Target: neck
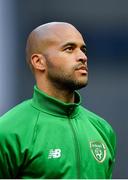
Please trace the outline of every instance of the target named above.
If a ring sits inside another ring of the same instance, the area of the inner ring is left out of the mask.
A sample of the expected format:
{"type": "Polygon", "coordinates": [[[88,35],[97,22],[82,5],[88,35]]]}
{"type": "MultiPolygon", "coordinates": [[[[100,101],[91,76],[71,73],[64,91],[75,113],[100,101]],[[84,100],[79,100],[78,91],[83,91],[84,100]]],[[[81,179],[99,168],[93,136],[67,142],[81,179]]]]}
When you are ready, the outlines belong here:
{"type": "Polygon", "coordinates": [[[64,89],[58,88],[56,86],[49,84],[46,83],[45,85],[42,85],[42,83],[37,83],[37,87],[44,92],[50,96],[51,96],[65,103],[74,103],[74,91],[64,89]]]}

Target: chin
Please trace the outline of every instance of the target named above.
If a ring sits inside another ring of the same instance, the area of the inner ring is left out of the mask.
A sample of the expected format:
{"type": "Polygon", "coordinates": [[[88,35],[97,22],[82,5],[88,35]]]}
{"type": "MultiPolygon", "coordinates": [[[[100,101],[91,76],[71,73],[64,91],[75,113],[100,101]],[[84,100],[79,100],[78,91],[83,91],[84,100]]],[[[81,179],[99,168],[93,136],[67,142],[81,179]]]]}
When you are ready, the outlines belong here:
{"type": "Polygon", "coordinates": [[[69,88],[73,90],[78,90],[82,88],[87,86],[88,82],[89,81],[84,82],[86,81],[82,82],[74,82],[70,83],[69,87],[70,86],[69,88]]]}
{"type": "Polygon", "coordinates": [[[77,84],[75,88],[75,90],[78,90],[87,86],[88,83],[83,83],[85,84],[77,84]]]}
{"type": "Polygon", "coordinates": [[[88,82],[88,79],[84,80],[86,79],[80,81],[76,81],[75,85],[76,83],[76,89],[80,89],[87,86],[88,82]]]}

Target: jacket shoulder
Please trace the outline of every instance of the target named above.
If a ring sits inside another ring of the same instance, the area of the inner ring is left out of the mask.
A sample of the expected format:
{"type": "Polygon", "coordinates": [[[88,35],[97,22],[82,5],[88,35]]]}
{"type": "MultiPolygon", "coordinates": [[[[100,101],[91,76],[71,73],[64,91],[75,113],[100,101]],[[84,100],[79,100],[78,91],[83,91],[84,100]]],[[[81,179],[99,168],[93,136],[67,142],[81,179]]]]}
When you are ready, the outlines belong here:
{"type": "Polygon", "coordinates": [[[29,100],[27,100],[17,105],[11,109],[3,115],[0,118],[0,132],[2,133],[6,133],[8,134],[12,132],[18,132],[20,128],[24,129],[28,128],[31,124],[31,127],[33,124],[33,127],[35,123],[38,115],[38,111],[34,108],[32,107],[31,103],[31,99],[29,100]]]}
{"type": "Polygon", "coordinates": [[[100,126],[109,130],[110,128],[113,132],[113,129],[111,125],[103,118],[95,113],[81,106],[81,110],[85,115],[86,113],[86,115],[88,119],[91,123],[99,125],[97,124],[101,125],[100,126]]]}
{"type": "Polygon", "coordinates": [[[83,115],[83,116],[87,117],[88,121],[99,131],[103,134],[104,134],[106,138],[108,138],[113,145],[113,147],[115,147],[116,141],[116,134],[114,130],[110,124],[103,118],[91,111],[86,109],[87,108],[85,108],[81,106],[81,112],[83,115]]]}

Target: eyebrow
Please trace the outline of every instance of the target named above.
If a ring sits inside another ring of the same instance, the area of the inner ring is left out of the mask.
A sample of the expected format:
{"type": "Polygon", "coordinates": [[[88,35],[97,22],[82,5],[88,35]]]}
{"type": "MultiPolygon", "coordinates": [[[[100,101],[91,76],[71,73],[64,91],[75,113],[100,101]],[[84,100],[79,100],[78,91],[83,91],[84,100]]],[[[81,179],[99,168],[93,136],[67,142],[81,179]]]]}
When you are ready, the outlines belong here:
{"type": "MultiPolygon", "coordinates": [[[[76,43],[72,42],[67,42],[66,44],[62,45],[62,48],[64,48],[68,46],[72,46],[76,47],[78,45],[76,43]]],[[[80,46],[82,47],[80,48],[85,48],[86,49],[87,48],[86,44],[84,44],[80,46]]]]}

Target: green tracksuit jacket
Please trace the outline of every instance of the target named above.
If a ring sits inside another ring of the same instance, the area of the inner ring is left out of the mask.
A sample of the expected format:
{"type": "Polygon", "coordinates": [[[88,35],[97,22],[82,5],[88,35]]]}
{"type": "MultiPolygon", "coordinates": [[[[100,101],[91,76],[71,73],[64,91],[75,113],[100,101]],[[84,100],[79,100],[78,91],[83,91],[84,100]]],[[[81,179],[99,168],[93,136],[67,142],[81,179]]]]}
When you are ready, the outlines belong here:
{"type": "Polygon", "coordinates": [[[41,91],[35,86],[33,98],[18,105],[4,115],[0,119],[0,178],[34,178],[53,179],[57,178],[59,179],[64,178],[77,179],[82,178],[84,179],[88,178],[102,179],[111,178],[113,164],[115,157],[115,135],[110,125],[104,120],[98,116],[82,107],[80,104],[80,95],[75,91],[75,103],[66,104],[54,98],[50,97],[41,91]]]}

